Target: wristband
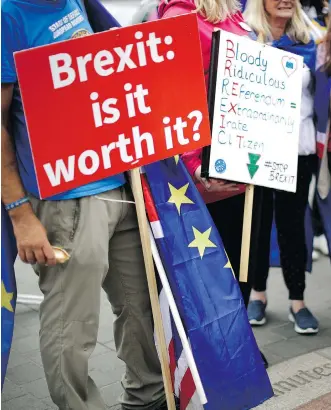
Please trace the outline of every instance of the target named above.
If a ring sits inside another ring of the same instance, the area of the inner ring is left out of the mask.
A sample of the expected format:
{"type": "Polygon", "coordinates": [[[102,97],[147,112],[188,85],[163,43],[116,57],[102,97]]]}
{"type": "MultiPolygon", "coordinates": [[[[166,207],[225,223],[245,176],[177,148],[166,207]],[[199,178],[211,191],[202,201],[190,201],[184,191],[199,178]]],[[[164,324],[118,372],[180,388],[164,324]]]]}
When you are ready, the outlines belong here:
{"type": "Polygon", "coordinates": [[[25,203],[29,202],[29,198],[27,197],[23,197],[25,198],[22,198],[9,204],[5,205],[5,210],[8,211],[16,208],[24,204],[25,203]]]}

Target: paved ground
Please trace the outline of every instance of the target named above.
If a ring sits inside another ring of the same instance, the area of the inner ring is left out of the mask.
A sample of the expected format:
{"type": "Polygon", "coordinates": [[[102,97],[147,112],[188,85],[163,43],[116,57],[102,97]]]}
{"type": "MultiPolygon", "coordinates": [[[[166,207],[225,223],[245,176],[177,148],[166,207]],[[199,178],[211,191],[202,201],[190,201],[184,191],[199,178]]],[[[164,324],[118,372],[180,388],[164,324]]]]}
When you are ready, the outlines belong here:
{"type": "MultiPolygon", "coordinates": [[[[331,282],[331,269],[329,260],[325,258],[315,263],[313,275],[307,277],[307,301],[311,309],[319,317],[321,330],[318,336],[309,337],[299,336],[294,333],[292,325],[287,321],[288,308],[287,295],[279,269],[273,269],[270,276],[269,289],[269,321],[266,326],[255,331],[258,342],[271,364],[270,375],[272,383],[276,384],[303,370],[312,370],[317,366],[331,364],[331,300],[330,296],[331,282]]],[[[17,310],[13,347],[2,397],[2,410],[41,410],[56,409],[49,397],[42,367],[38,344],[38,308],[34,306],[18,305],[17,310]]],[[[120,379],[124,365],[116,358],[112,332],[112,314],[107,300],[103,297],[97,347],[90,361],[91,375],[101,389],[105,401],[109,408],[116,409],[117,399],[121,391],[120,379]]],[[[316,380],[308,386],[283,391],[279,386],[281,394],[260,409],[271,409],[290,410],[331,391],[331,380],[321,376],[321,380],[316,380]],[[305,401],[298,401],[298,395],[305,396],[305,401]]],[[[18,292],[22,294],[39,294],[36,277],[32,271],[24,265],[17,263],[18,292]]],[[[320,409],[330,410],[331,406],[320,409]]]]}
{"type": "MultiPolygon", "coordinates": [[[[271,366],[269,372],[269,376],[274,390],[275,396],[260,406],[255,409],[258,410],[319,410],[318,403],[325,405],[328,396],[324,397],[331,392],[331,348],[329,347],[314,352],[305,354],[282,362],[276,365],[271,366]]],[[[323,410],[331,410],[331,402],[329,407],[322,407],[323,410]]]]}
{"type": "Polygon", "coordinates": [[[331,408],[331,393],[324,395],[318,399],[312,401],[305,405],[304,405],[297,409],[300,410],[327,410],[331,408]]]}

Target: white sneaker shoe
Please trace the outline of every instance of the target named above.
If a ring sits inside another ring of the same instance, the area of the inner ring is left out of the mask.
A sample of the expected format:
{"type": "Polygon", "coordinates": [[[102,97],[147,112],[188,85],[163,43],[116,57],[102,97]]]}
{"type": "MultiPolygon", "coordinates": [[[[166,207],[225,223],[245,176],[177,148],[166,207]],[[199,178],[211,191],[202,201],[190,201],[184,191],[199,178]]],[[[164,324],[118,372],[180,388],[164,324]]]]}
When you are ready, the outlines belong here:
{"type": "Polygon", "coordinates": [[[313,250],[312,255],[312,260],[315,261],[319,260],[320,256],[320,253],[318,252],[319,251],[313,250]]]}
{"type": "Polygon", "coordinates": [[[327,256],[329,255],[328,244],[325,235],[320,235],[322,236],[314,237],[314,239],[313,246],[314,250],[321,252],[323,255],[327,256]]]}

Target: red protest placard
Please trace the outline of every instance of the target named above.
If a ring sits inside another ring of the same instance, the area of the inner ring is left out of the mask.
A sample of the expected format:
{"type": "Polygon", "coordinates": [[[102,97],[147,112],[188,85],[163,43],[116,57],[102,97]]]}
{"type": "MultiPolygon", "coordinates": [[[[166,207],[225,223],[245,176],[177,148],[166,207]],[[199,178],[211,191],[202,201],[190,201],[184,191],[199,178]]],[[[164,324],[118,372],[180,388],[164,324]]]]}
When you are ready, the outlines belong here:
{"type": "Polygon", "coordinates": [[[110,31],[15,53],[15,59],[39,189],[40,197],[44,198],[146,164],[210,144],[210,135],[207,102],[196,14],[182,16],[110,31]]]}

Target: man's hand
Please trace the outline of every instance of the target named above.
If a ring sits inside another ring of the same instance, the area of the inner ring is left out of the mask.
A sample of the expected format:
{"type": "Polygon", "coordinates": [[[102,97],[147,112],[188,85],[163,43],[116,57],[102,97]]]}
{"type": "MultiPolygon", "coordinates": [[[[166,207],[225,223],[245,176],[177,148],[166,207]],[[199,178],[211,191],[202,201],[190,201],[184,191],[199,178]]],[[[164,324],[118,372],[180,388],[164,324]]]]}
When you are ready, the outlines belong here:
{"type": "MultiPolygon", "coordinates": [[[[18,249],[19,255],[23,262],[33,264],[37,262],[41,264],[54,265],[56,261],[54,252],[48,240],[45,229],[33,212],[31,205],[26,203],[9,211],[9,215],[12,221],[18,249]]],[[[4,204],[9,204],[17,200],[26,196],[18,170],[16,156],[13,141],[10,135],[10,110],[13,94],[13,84],[1,84],[1,91],[1,171],[2,200],[4,204]]]]}
{"type": "Polygon", "coordinates": [[[231,183],[223,180],[215,179],[208,179],[201,177],[201,166],[199,166],[195,172],[195,177],[205,188],[208,192],[230,192],[239,191],[239,186],[235,183],[231,183]]]}
{"type": "Polygon", "coordinates": [[[13,223],[14,233],[16,238],[18,251],[20,257],[23,262],[33,264],[37,263],[50,266],[57,264],[54,251],[49,243],[45,229],[39,220],[32,211],[25,210],[21,215],[10,215],[13,223]]]}

